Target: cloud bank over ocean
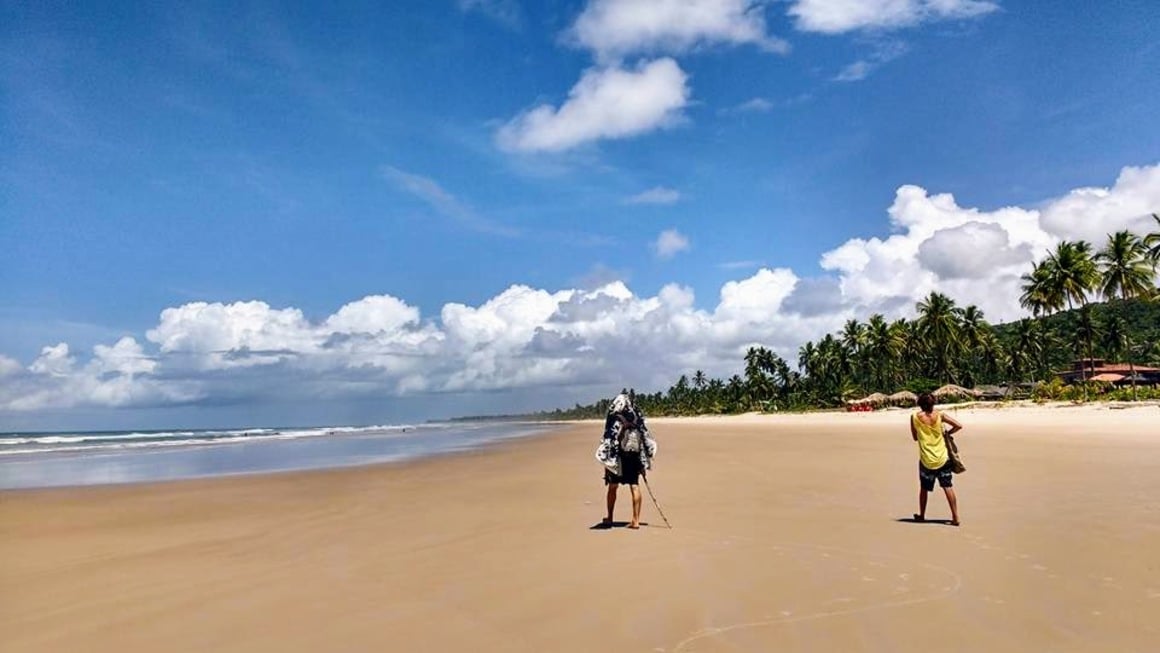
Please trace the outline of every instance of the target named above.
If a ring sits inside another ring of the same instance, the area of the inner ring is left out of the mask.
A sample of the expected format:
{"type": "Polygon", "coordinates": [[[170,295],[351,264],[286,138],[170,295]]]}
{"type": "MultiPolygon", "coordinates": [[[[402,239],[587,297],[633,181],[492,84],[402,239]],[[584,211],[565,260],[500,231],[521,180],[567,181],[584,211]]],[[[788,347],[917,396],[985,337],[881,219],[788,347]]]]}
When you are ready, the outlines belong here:
{"type": "MultiPolygon", "coordinates": [[[[821,255],[820,272],[764,266],[749,276],[723,283],[717,298],[699,301],[689,287],[667,284],[654,296],[639,296],[621,279],[589,289],[540,289],[517,283],[477,306],[447,302],[437,315],[424,315],[404,298],[379,293],[351,301],[324,318],[311,320],[298,307],[277,307],[259,299],[235,303],[193,302],[162,309],[154,327],[78,353],[67,343],[46,343],[36,360],[22,361],[0,354],[0,411],[10,413],[92,407],[133,408],[313,397],[352,398],[508,391],[629,383],[649,389],[667,387],[677,375],[699,369],[713,375],[737,374],[744,349],[757,343],[772,348],[792,362],[800,345],[838,328],[845,320],[880,312],[892,317],[913,315],[914,302],[934,289],[949,295],[961,305],[977,304],[992,322],[1019,319],[1019,277],[1061,239],[1085,238],[1100,244],[1106,234],[1123,229],[1148,231],[1151,211],[1160,205],[1160,166],[1125,167],[1110,186],[1078,188],[1035,207],[1006,207],[990,210],[959,206],[954,197],[907,184],[899,188],[887,213],[893,234],[885,238],[851,239],[821,255]]],[[[656,245],[670,256],[691,245],[675,231],[656,245]]]]}

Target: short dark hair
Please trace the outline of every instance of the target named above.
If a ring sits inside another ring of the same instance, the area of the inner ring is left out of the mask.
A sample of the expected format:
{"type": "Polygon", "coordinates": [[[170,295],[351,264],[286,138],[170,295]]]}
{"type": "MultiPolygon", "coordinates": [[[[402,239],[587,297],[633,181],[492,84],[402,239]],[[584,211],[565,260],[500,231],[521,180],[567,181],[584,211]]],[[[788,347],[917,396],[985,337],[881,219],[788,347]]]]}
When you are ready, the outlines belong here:
{"type": "Polygon", "coordinates": [[[922,411],[928,413],[932,412],[935,404],[935,400],[932,394],[928,393],[921,393],[917,399],[917,403],[922,411]]]}

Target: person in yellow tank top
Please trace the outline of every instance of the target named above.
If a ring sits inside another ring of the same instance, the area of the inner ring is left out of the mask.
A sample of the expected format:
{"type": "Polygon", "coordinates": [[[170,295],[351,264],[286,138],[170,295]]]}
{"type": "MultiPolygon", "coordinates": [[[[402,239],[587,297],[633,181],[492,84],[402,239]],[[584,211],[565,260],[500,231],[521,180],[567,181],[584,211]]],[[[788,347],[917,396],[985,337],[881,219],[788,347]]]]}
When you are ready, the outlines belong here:
{"type": "Polygon", "coordinates": [[[919,449],[919,476],[920,484],[919,505],[920,511],[914,515],[914,519],[920,522],[925,521],[928,493],[933,491],[936,479],[944,491],[952,514],[951,525],[958,526],[960,522],[956,495],[953,488],[953,469],[944,435],[944,424],[949,425],[950,429],[947,434],[957,433],[963,428],[954,418],[934,410],[935,401],[932,395],[925,393],[918,397],[919,410],[911,415],[910,426],[911,434],[919,449]]]}

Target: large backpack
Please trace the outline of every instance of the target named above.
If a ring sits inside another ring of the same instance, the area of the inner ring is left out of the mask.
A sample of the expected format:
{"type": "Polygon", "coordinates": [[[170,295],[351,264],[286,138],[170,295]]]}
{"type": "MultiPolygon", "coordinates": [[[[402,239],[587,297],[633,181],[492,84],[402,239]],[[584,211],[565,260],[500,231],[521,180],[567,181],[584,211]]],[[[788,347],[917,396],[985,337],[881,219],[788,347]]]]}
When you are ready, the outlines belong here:
{"type": "Polygon", "coordinates": [[[622,428],[620,435],[619,443],[621,451],[631,453],[636,453],[640,452],[643,446],[643,436],[638,428],[632,427],[627,428],[622,428]]]}

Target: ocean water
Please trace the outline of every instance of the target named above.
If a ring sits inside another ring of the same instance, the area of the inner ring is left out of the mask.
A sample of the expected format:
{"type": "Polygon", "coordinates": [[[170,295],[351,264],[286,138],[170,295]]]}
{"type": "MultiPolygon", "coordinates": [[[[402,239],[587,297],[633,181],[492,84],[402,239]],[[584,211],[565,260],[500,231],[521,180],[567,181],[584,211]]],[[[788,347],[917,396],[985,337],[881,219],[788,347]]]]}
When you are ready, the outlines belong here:
{"type": "Polygon", "coordinates": [[[10,489],[145,482],[216,476],[339,467],[408,460],[446,453],[469,450],[508,439],[538,436],[557,427],[551,424],[522,422],[446,422],[421,424],[289,429],[260,428],[231,430],[0,434],[0,489],[10,489]]]}

